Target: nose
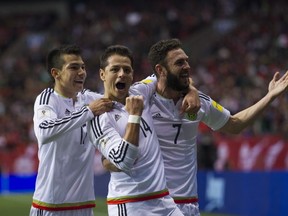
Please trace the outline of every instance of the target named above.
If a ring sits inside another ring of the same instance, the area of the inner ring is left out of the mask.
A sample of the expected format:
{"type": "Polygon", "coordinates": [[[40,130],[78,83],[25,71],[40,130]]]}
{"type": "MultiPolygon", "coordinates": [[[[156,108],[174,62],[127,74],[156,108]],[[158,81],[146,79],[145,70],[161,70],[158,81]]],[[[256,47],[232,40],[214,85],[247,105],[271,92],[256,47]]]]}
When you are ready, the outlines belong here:
{"type": "Polygon", "coordinates": [[[184,69],[190,69],[190,66],[188,62],[186,61],[185,60],[184,69]]]}
{"type": "Polygon", "coordinates": [[[78,75],[81,76],[85,76],[86,74],[86,69],[81,67],[80,68],[78,72],[78,75]]]}
{"type": "Polygon", "coordinates": [[[121,76],[125,75],[125,72],[123,68],[120,68],[119,71],[118,75],[121,76]]]}

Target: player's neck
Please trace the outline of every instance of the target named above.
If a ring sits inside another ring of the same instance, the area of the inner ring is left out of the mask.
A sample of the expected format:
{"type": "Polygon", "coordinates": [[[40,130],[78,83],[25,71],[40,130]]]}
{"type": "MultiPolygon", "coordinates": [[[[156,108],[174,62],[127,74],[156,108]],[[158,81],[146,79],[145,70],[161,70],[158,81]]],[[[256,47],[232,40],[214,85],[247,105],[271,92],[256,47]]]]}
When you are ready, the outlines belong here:
{"type": "Polygon", "coordinates": [[[67,92],[69,91],[64,91],[60,88],[57,88],[55,85],[54,90],[56,93],[57,91],[57,94],[65,98],[71,98],[75,104],[76,100],[77,102],[77,92],[73,93],[67,92]]]}
{"type": "Polygon", "coordinates": [[[113,96],[113,94],[111,94],[106,91],[105,91],[103,96],[105,97],[103,98],[107,98],[113,101],[119,102],[120,103],[124,105],[126,104],[126,97],[120,97],[122,98],[118,97],[120,98],[113,96]]]}
{"type": "Polygon", "coordinates": [[[156,92],[163,97],[169,99],[171,99],[175,102],[173,103],[177,103],[180,98],[181,98],[182,94],[181,92],[177,91],[174,90],[170,88],[165,85],[158,82],[158,84],[157,82],[156,92]]]}

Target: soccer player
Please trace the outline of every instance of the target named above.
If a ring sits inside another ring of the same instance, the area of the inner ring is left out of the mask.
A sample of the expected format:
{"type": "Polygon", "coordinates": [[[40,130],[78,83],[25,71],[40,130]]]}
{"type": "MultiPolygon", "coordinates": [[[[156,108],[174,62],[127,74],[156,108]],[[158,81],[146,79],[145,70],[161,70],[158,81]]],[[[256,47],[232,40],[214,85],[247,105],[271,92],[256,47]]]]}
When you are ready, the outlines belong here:
{"type": "MultiPolygon", "coordinates": [[[[197,181],[196,177],[197,171],[197,147],[196,145],[199,123],[203,122],[212,129],[233,134],[239,133],[256,119],[275,98],[288,89],[288,71],[280,79],[279,72],[275,74],[269,85],[267,94],[256,104],[236,114],[231,116],[229,111],[220,105],[208,96],[199,91],[201,107],[196,115],[184,114],[179,111],[183,98],[183,91],[186,92],[189,85],[189,74],[190,66],[188,62],[188,57],[182,47],[181,42],[177,39],[169,39],[160,41],[153,45],[150,49],[148,56],[157,79],[156,93],[152,95],[151,104],[151,111],[153,118],[154,127],[158,137],[164,162],[166,180],[169,191],[175,202],[185,216],[200,216],[199,210],[197,190],[197,181]]],[[[107,160],[103,160],[103,164],[108,170],[117,171],[107,160]]],[[[145,83],[150,83],[156,78],[152,75],[141,82],[145,83]]]]}
{"type": "MultiPolygon", "coordinates": [[[[253,122],[275,98],[288,89],[288,71],[281,78],[277,71],[274,76],[269,85],[268,92],[262,99],[252,106],[234,115],[230,115],[229,111],[220,105],[208,96],[199,91],[201,107],[196,115],[182,114],[178,111],[183,97],[181,92],[188,88],[190,82],[188,82],[190,66],[188,62],[188,57],[182,47],[181,42],[177,39],[170,39],[160,41],[153,45],[150,49],[148,57],[158,81],[155,94],[153,94],[151,111],[152,113],[155,131],[158,137],[164,162],[167,186],[171,195],[185,216],[199,216],[196,172],[197,174],[197,136],[199,123],[202,122],[214,130],[234,134],[239,133],[253,122]]],[[[143,82],[151,82],[149,78],[143,82]]]]}
{"type": "Polygon", "coordinates": [[[38,142],[38,148],[39,166],[32,206],[30,212],[30,216],[92,216],[95,205],[93,163],[95,152],[95,147],[91,144],[87,135],[86,123],[101,113],[111,110],[113,105],[112,101],[108,99],[103,99],[101,95],[82,89],[86,78],[86,72],[85,65],[82,59],[80,48],[74,45],[66,45],[52,50],[48,53],[47,60],[47,69],[54,82],[53,88],[48,88],[41,92],[37,97],[34,106],[34,129],[38,142]]]}
{"type": "Polygon", "coordinates": [[[137,83],[135,88],[130,88],[133,80],[133,57],[130,50],[126,46],[115,45],[107,48],[100,59],[100,76],[104,84],[104,97],[114,101],[114,109],[94,118],[88,126],[88,133],[93,143],[107,159],[123,172],[111,172],[107,201],[109,215],[134,216],[145,216],[149,215],[160,216],[166,215],[177,216],[183,215],[169,195],[166,185],[163,161],[161,155],[160,148],[153,124],[153,120],[150,111],[150,99],[155,89],[155,84],[151,87],[149,84],[137,83]]]}

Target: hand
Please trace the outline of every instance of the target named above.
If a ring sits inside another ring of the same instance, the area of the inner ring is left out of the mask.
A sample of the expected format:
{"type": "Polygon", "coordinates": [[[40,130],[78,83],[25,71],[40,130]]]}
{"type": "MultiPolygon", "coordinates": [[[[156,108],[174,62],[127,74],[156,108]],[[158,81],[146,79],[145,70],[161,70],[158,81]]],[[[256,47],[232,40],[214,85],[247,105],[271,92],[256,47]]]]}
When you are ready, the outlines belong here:
{"type": "Polygon", "coordinates": [[[126,109],[130,116],[131,115],[136,115],[141,116],[144,108],[144,101],[143,96],[130,96],[126,98],[126,106],[125,104],[126,109]]]}
{"type": "Polygon", "coordinates": [[[89,106],[90,110],[93,112],[94,116],[96,116],[102,114],[102,113],[111,111],[113,108],[113,103],[110,99],[106,98],[102,98],[97,100],[96,100],[90,103],[89,106]]]}
{"type": "Polygon", "coordinates": [[[199,97],[198,91],[195,87],[191,86],[190,85],[189,91],[185,96],[183,100],[182,105],[180,112],[180,113],[184,113],[185,112],[189,114],[196,114],[199,110],[201,106],[200,100],[199,97]]]}
{"type": "Polygon", "coordinates": [[[272,80],[270,81],[268,89],[268,94],[272,94],[270,95],[274,98],[276,97],[288,89],[288,70],[280,79],[280,73],[278,72],[275,73],[272,80]]]}

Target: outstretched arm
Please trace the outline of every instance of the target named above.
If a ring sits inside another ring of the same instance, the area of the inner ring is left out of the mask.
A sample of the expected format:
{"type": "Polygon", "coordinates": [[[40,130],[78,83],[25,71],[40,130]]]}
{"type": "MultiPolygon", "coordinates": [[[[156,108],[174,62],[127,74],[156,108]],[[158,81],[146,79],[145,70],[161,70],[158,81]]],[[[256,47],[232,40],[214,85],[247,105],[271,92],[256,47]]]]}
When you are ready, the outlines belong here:
{"type": "Polygon", "coordinates": [[[269,105],[274,99],[283,93],[288,90],[288,70],[281,78],[279,72],[275,72],[273,79],[270,81],[268,89],[268,93],[260,100],[255,104],[241,111],[230,117],[229,121],[218,131],[231,133],[235,134],[239,133],[248,126],[254,122],[269,105]]]}

